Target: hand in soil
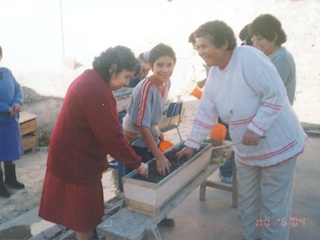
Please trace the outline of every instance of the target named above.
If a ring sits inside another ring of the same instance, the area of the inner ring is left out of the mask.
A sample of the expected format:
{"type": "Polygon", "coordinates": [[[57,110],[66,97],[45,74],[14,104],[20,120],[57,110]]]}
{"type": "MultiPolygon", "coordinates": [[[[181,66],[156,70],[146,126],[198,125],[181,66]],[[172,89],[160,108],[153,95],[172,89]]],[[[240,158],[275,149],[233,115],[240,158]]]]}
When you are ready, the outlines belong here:
{"type": "Polygon", "coordinates": [[[170,167],[171,169],[171,165],[168,159],[163,155],[161,157],[156,159],[156,163],[157,171],[158,172],[160,176],[164,176],[168,173],[169,174],[171,172],[170,167]]]}
{"type": "MultiPolygon", "coordinates": [[[[132,177],[132,178],[141,180],[149,182],[157,183],[159,182],[166,177],[159,174],[157,170],[156,162],[154,159],[149,162],[149,170],[148,177],[145,178],[137,174],[132,177]]],[[[167,152],[164,153],[165,157],[167,158],[171,165],[171,172],[173,172],[186,162],[191,158],[191,155],[189,159],[184,156],[181,157],[179,161],[177,160],[176,156],[179,151],[180,153],[183,147],[182,145],[179,149],[172,149],[167,152]]],[[[197,151],[196,151],[192,149],[193,153],[194,154],[195,154],[202,149],[201,148],[197,151]]]]}
{"type": "Polygon", "coordinates": [[[184,147],[182,150],[177,152],[175,156],[177,160],[178,161],[179,161],[183,158],[185,158],[190,159],[192,155],[193,155],[195,150],[191,148],[187,147],[184,147]]]}
{"type": "Polygon", "coordinates": [[[137,171],[140,175],[144,177],[148,177],[148,166],[147,164],[142,162],[138,169],[137,170],[137,171]]]}

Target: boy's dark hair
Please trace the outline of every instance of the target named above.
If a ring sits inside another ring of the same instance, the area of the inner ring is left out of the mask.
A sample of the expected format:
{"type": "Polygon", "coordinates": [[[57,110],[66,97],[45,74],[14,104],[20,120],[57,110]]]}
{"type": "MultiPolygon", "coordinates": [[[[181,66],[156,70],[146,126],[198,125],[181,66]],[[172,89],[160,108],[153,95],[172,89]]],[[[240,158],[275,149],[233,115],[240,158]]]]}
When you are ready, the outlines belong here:
{"type": "Polygon", "coordinates": [[[150,55],[150,51],[145,51],[147,52],[143,52],[139,54],[138,59],[144,63],[147,63],[149,60],[150,55]]]}
{"type": "Polygon", "coordinates": [[[149,59],[149,63],[150,63],[152,67],[156,61],[161,57],[164,56],[168,56],[172,58],[175,64],[176,62],[176,57],[175,53],[171,47],[162,43],[161,43],[157,45],[152,49],[151,48],[149,59]]]}
{"type": "Polygon", "coordinates": [[[191,43],[193,45],[197,44],[196,43],[195,37],[193,32],[189,35],[188,42],[191,43]]]}
{"type": "Polygon", "coordinates": [[[214,21],[210,21],[202,25],[194,32],[194,36],[195,38],[202,37],[206,38],[212,44],[216,47],[219,48],[223,46],[227,41],[228,45],[227,51],[228,50],[232,50],[236,47],[237,43],[236,42],[236,38],[232,29],[225,23],[221,21],[216,20],[214,21]]]}
{"type": "Polygon", "coordinates": [[[100,73],[103,78],[106,82],[109,82],[110,78],[110,73],[109,71],[112,65],[114,64],[118,67],[115,69],[115,73],[119,73],[124,70],[131,71],[137,71],[138,68],[139,70],[139,62],[135,57],[133,53],[129,48],[122,46],[118,46],[114,47],[110,47],[105,51],[100,54],[100,56],[96,57],[95,58],[92,64],[93,68],[99,73],[100,73]]]}
{"type": "Polygon", "coordinates": [[[266,39],[270,41],[274,41],[275,39],[275,43],[280,46],[281,44],[286,42],[287,38],[285,33],[283,29],[282,28],[280,21],[275,17],[269,14],[262,14],[255,18],[254,20],[250,25],[249,31],[250,30],[251,35],[261,36],[266,39]]]}
{"type": "Polygon", "coordinates": [[[241,38],[242,44],[240,45],[248,45],[252,46],[253,44],[252,39],[252,35],[251,35],[249,30],[250,24],[248,24],[240,31],[239,36],[240,40],[241,38]]]}

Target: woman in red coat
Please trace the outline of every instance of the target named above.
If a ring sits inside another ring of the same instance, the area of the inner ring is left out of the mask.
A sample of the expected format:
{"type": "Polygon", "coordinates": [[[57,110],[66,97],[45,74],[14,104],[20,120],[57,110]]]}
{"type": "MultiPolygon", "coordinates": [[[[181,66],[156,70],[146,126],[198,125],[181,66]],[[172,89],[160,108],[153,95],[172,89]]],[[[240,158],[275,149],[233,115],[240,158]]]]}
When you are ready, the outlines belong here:
{"type": "Polygon", "coordinates": [[[113,48],[109,48],[93,61],[93,69],[88,69],[73,81],[68,90],[59,116],[50,140],[50,144],[47,163],[47,168],[39,211],[39,216],[47,220],[64,226],[77,232],[77,239],[93,239],[96,234],[95,229],[104,214],[104,205],[102,185],[102,173],[108,169],[109,164],[106,158],[107,154],[137,170],[142,175],[147,176],[148,168],[134,152],[121,132],[116,105],[116,101],[112,91],[118,89],[127,84],[135,72],[139,63],[129,48],[118,46],[113,48]]]}

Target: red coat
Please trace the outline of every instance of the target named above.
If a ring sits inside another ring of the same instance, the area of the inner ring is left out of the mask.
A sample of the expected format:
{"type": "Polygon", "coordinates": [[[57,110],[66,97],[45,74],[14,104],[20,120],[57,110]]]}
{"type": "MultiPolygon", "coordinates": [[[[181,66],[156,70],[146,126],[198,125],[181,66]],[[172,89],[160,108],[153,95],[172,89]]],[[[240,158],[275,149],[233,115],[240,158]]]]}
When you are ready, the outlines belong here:
{"type": "Polygon", "coordinates": [[[60,113],[50,141],[47,166],[49,171],[62,180],[74,184],[86,185],[101,181],[102,173],[108,168],[109,164],[105,157],[109,154],[114,158],[123,162],[134,169],[139,167],[141,160],[134,152],[121,132],[116,105],[116,101],[110,87],[95,70],[86,70],[83,74],[78,77],[70,86],[67,93],[60,113]]]}
{"type": "Polygon", "coordinates": [[[46,173],[39,210],[39,216],[49,221],[59,224],[76,231],[89,231],[95,228],[99,224],[104,213],[103,192],[101,180],[103,172],[107,169],[109,164],[106,158],[108,154],[135,169],[141,164],[141,159],[135,153],[129,145],[125,137],[120,131],[120,124],[118,120],[118,115],[116,107],[116,101],[111,89],[107,83],[103,81],[99,74],[93,70],[87,70],[75,80],[69,88],[50,141],[46,173]]]}

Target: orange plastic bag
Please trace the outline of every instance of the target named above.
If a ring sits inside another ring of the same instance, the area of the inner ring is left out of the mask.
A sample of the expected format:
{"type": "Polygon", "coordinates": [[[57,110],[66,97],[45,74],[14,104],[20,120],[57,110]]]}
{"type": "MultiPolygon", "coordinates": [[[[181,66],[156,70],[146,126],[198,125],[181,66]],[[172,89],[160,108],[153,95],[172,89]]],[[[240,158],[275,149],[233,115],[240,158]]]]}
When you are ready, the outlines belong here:
{"type": "Polygon", "coordinates": [[[165,151],[174,145],[173,143],[167,140],[162,140],[159,145],[159,147],[162,153],[163,152],[165,151]]]}
{"type": "Polygon", "coordinates": [[[227,134],[227,128],[222,124],[218,123],[213,126],[213,127],[210,134],[210,139],[213,139],[217,144],[218,145],[222,145],[224,142],[225,138],[227,134]]]}
{"type": "Polygon", "coordinates": [[[201,98],[203,91],[200,87],[196,86],[190,94],[191,95],[192,95],[199,99],[201,98]]]}

